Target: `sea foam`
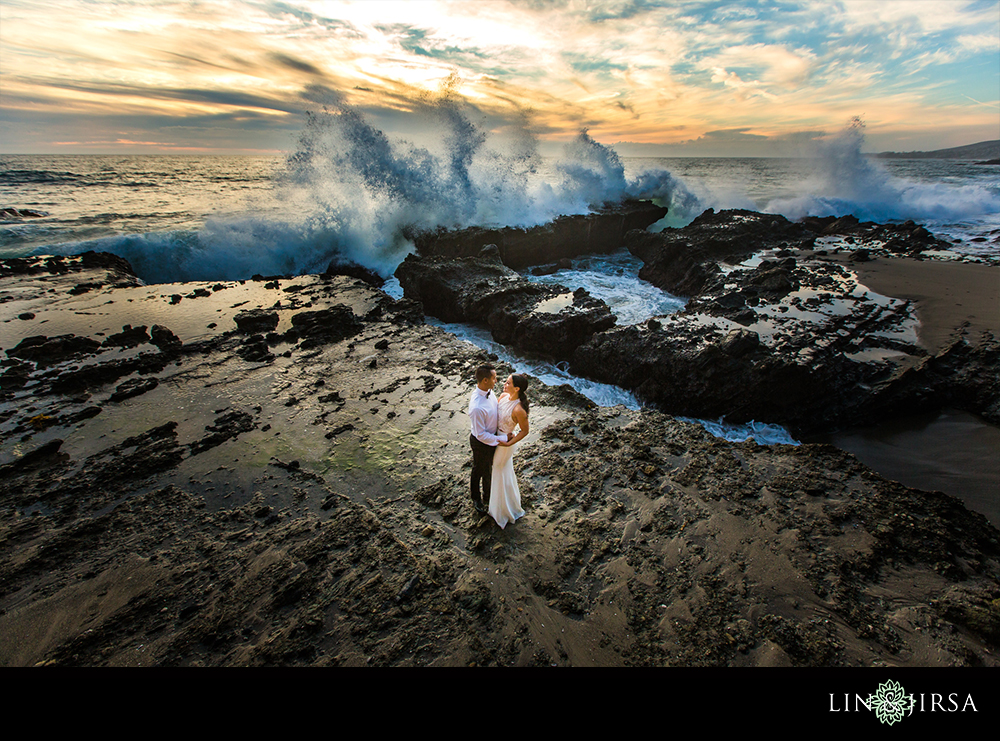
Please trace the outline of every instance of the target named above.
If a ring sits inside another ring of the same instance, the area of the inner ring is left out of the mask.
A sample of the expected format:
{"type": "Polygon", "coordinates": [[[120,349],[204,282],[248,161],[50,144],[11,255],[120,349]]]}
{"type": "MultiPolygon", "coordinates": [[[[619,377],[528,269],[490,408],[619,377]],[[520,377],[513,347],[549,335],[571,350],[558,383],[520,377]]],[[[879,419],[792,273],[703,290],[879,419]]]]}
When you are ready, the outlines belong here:
{"type": "Polygon", "coordinates": [[[799,196],[772,199],[763,209],[766,213],[777,213],[794,220],[807,216],[839,216],[852,214],[861,220],[879,222],[913,220],[923,223],[949,223],[1000,213],[1000,194],[997,189],[975,183],[961,184],[917,181],[892,175],[878,159],[871,158],[862,152],[864,141],[864,124],[857,120],[837,135],[813,145],[813,173],[795,186],[799,196]]]}
{"type": "Polygon", "coordinates": [[[667,217],[651,229],[685,226],[706,208],[752,208],[796,219],[806,215],[855,215],[862,220],[897,221],[912,219],[945,230],[957,221],[990,228],[1000,220],[1000,194],[995,182],[959,184],[893,177],[881,163],[862,154],[863,128],[859,121],[840,134],[819,143],[805,162],[810,174],[791,176],[782,196],[769,195],[765,202],[754,202],[740,186],[723,177],[699,179],[694,166],[684,180],[654,160],[626,169],[617,153],[581,130],[556,157],[542,157],[529,120],[496,131],[487,128],[485,115],[462,98],[448,92],[412,114],[412,131],[424,133],[420,143],[385,134],[363,112],[337,101],[310,113],[293,152],[284,159],[267,190],[260,190],[241,212],[207,218],[200,227],[112,236],[43,245],[34,252],[74,254],[88,250],[109,251],[129,259],[142,279],[151,283],[249,278],[254,274],[298,274],[323,271],[334,258],[356,262],[388,278],[413,246],[412,238],[418,231],[473,226],[535,226],[565,214],[578,214],[628,198],[650,199],[669,208],[667,217]]]}
{"type": "Polygon", "coordinates": [[[269,198],[258,195],[245,214],[208,218],[201,229],[113,236],[46,246],[38,252],[78,253],[89,249],[113,252],[128,259],[145,282],[242,279],[252,275],[322,271],[333,258],[352,260],[387,277],[413,248],[412,235],[420,231],[476,225],[530,227],[564,214],[577,214],[630,197],[654,198],[668,205],[693,201],[682,184],[665,170],[644,172],[630,181],[617,154],[582,131],[566,145],[560,158],[543,158],[528,124],[499,133],[488,132],[477,109],[458,97],[447,94],[434,104],[426,107],[414,127],[435,132],[433,140],[421,146],[407,140],[389,137],[357,110],[338,103],[310,113],[296,147],[274,179],[269,198]]]}

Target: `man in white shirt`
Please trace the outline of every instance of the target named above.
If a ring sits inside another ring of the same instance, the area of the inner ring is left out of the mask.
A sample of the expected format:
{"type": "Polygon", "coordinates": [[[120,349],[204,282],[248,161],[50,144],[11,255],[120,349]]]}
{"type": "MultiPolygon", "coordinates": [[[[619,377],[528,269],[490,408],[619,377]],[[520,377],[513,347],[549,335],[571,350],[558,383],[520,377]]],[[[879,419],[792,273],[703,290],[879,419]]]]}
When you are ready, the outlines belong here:
{"type": "Polygon", "coordinates": [[[498,443],[508,439],[508,434],[497,435],[498,423],[498,401],[493,389],[498,375],[490,365],[481,365],[476,371],[476,386],[471,395],[468,412],[471,424],[470,444],[472,448],[473,461],[470,485],[473,506],[478,512],[487,513],[490,494],[493,456],[498,443]]]}

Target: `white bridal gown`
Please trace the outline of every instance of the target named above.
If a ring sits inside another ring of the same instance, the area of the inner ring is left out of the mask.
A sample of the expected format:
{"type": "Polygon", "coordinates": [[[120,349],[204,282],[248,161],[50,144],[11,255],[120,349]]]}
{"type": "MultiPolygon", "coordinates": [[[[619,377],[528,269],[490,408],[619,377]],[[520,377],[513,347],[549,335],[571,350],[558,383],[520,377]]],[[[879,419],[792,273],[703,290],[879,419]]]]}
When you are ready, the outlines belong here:
{"type": "MultiPolygon", "coordinates": [[[[515,446],[497,446],[493,459],[489,513],[500,527],[504,528],[508,522],[512,522],[524,515],[520,501],[520,494],[513,466],[513,455],[515,446]]],[[[502,394],[498,400],[498,415],[499,433],[509,433],[514,431],[516,424],[512,417],[512,412],[520,401],[510,400],[507,394],[502,394]]]]}

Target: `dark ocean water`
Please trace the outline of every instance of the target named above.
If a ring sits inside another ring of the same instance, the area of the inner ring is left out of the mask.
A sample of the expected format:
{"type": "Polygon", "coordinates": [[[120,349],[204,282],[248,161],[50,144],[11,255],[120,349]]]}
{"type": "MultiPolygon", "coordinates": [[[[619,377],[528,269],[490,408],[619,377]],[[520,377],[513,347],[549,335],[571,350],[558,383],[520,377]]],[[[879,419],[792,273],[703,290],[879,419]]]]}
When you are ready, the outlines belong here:
{"type": "Polygon", "coordinates": [[[345,256],[388,277],[412,246],[405,234],[412,229],[477,225],[534,225],[564,214],[587,212],[590,204],[632,196],[651,198],[671,208],[661,226],[682,226],[707,208],[749,208],[788,216],[853,214],[865,221],[918,221],[952,244],[956,253],[1000,256],[1000,168],[958,160],[874,160],[860,154],[860,140],[837,141],[811,158],[619,158],[613,151],[582,135],[560,158],[543,158],[530,151],[447,151],[436,154],[354,132],[324,133],[304,140],[300,150],[285,157],[191,156],[58,156],[0,155],[0,207],[28,208],[46,215],[40,218],[0,220],[0,256],[102,250],[125,256],[147,283],[246,278],[255,273],[306,273],[324,269],[334,255],[345,256]]]}

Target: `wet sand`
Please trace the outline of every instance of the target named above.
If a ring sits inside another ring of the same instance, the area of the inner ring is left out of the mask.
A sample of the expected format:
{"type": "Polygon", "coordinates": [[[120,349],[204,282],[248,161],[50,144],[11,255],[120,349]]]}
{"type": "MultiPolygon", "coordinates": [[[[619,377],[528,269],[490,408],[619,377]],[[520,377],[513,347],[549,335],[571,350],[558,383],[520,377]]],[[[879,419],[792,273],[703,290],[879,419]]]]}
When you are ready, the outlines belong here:
{"type": "Polygon", "coordinates": [[[819,438],[813,442],[826,442],[855,455],[864,463],[884,476],[915,488],[941,491],[959,498],[970,508],[983,514],[996,526],[1000,528],[1000,429],[983,421],[979,416],[948,408],[944,411],[921,414],[889,421],[874,427],[843,432],[819,438]]]}
{"type": "Polygon", "coordinates": [[[878,258],[871,261],[852,263],[862,282],[875,292],[883,295],[915,301],[921,325],[918,335],[923,345],[931,352],[939,351],[967,324],[967,335],[972,342],[984,331],[1000,337],[1000,267],[981,264],[906,258],[878,258]]]}
{"type": "MultiPolygon", "coordinates": [[[[979,416],[951,409],[898,418],[870,428],[841,431],[835,435],[816,438],[852,453],[882,475],[917,488],[942,491],[957,497],[1000,527],[1000,429],[979,416]]],[[[986,333],[1000,337],[1000,267],[984,264],[897,257],[850,263],[862,283],[878,294],[914,301],[919,320],[918,339],[930,353],[938,352],[963,333],[973,344],[986,333]]],[[[833,256],[839,261],[847,261],[846,253],[833,256]]]]}

